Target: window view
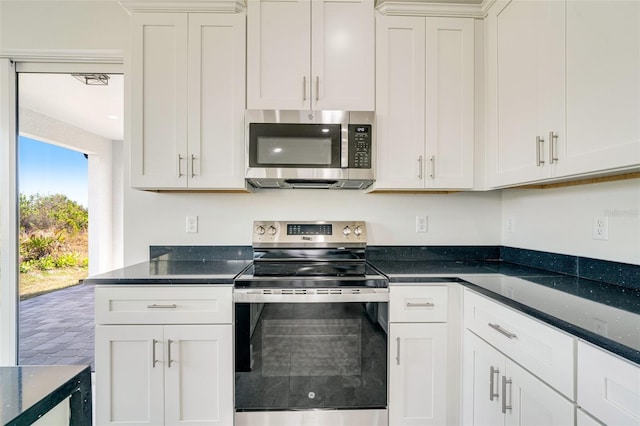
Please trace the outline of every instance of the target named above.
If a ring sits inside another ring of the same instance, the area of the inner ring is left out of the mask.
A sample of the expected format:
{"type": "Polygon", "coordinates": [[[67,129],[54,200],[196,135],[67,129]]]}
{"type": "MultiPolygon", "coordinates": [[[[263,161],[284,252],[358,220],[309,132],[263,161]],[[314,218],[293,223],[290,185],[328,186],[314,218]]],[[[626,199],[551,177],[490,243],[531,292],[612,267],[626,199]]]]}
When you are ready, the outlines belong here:
{"type": "Polygon", "coordinates": [[[113,241],[121,231],[115,224],[122,213],[117,211],[123,192],[112,183],[121,177],[123,75],[20,73],[18,77],[18,128],[19,246],[20,264],[18,330],[18,363],[29,365],[94,365],[94,287],[83,283],[83,278],[113,268],[113,241]]]}

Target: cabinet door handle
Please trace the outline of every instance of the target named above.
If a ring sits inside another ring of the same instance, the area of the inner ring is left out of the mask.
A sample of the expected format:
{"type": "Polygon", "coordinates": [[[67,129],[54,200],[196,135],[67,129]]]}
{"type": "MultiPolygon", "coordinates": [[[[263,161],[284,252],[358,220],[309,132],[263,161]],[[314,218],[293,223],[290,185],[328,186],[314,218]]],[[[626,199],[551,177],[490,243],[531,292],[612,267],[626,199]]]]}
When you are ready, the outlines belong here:
{"type": "Polygon", "coordinates": [[[514,339],[517,338],[517,335],[508,331],[497,324],[488,323],[489,327],[490,327],[497,331],[505,336],[510,339],[514,339]]]}
{"type": "Polygon", "coordinates": [[[158,304],[150,304],[152,305],[147,305],[147,308],[152,309],[173,309],[177,308],[177,305],[175,304],[166,305],[158,304]]]}
{"type": "Polygon", "coordinates": [[[397,337],[396,342],[397,340],[397,355],[396,357],[397,365],[400,365],[400,337],[397,337]]]}
{"type": "Polygon", "coordinates": [[[541,136],[536,136],[536,164],[538,167],[543,165],[545,163],[542,154],[543,146],[544,142],[544,138],[540,137],[541,136]]]}
{"type": "Polygon", "coordinates": [[[157,362],[156,355],[156,346],[158,342],[158,340],[154,339],[152,341],[152,368],[155,368],[158,361],[157,362]]]}
{"type": "Polygon", "coordinates": [[[191,155],[191,178],[194,178],[195,176],[195,168],[194,170],[195,165],[194,165],[196,157],[192,154],[191,155]]]}
{"type": "Polygon", "coordinates": [[[558,161],[557,154],[557,150],[558,134],[553,132],[554,131],[550,131],[549,134],[550,147],[549,152],[550,154],[549,159],[549,163],[552,164],[556,163],[558,161]]]}
{"type": "Polygon", "coordinates": [[[435,305],[434,303],[428,302],[423,302],[417,303],[411,302],[407,302],[406,305],[406,307],[434,307],[435,305]]]}
{"type": "Polygon", "coordinates": [[[303,76],[303,100],[305,103],[307,99],[306,82],[306,76],[303,76]]]}
{"type": "Polygon", "coordinates": [[[418,158],[418,177],[421,181],[423,178],[423,158],[421,154],[418,158]]]}
{"type": "Polygon", "coordinates": [[[316,76],[316,81],[315,94],[316,94],[315,98],[316,102],[319,101],[319,76],[316,76]]]}
{"type": "Polygon", "coordinates": [[[511,384],[512,386],[512,381],[511,379],[507,379],[506,376],[502,376],[502,413],[505,414],[507,410],[512,410],[512,400],[511,393],[512,389],[511,384]],[[509,386],[509,405],[507,405],[506,399],[507,401],[507,396],[506,388],[508,384],[509,386]]]}
{"type": "Polygon", "coordinates": [[[500,395],[496,392],[494,392],[494,386],[495,384],[494,377],[497,377],[499,380],[499,369],[497,369],[492,366],[490,368],[490,383],[489,396],[489,400],[492,401],[500,395]]]}
{"type": "Polygon", "coordinates": [[[184,176],[184,175],[182,172],[182,160],[185,158],[178,154],[178,177],[180,178],[184,176]]]}
{"type": "Polygon", "coordinates": [[[167,344],[168,362],[168,368],[170,368],[172,363],[171,346],[171,345],[173,342],[171,339],[167,340],[167,344]]]}
{"type": "Polygon", "coordinates": [[[436,160],[435,155],[433,155],[430,157],[431,167],[431,172],[430,177],[433,179],[435,179],[436,169],[436,160]]]}

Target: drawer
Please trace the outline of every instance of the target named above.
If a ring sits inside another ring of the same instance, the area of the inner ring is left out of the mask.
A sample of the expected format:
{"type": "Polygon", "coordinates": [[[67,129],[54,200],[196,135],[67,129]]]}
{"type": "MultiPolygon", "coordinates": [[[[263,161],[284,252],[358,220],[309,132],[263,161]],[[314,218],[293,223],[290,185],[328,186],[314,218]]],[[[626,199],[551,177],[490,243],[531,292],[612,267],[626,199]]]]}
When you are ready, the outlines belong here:
{"type": "Polygon", "coordinates": [[[465,288],[464,295],[464,326],[536,376],[572,400],[574,400],[574,341],[573,337],[550,326],[469,290],[465,288]]]}
{"type": "Polygon", "coordinates": [[[640,425],[640,366],[633,364],[607,352],[579,340],[578,346],[577,385],[577,402],[580,407],[604,423],[612,425],[640,425]]]}
{"type": "Polygon", "coordinates": [[[391,286],[389,297],[389,322],[447,322],[448,287],[440,285],[426,285],[398,286],[391,286]]]}
{"type": "Polygon", "coordinates": [[[96,324],[230,324],[232,320],[232,288],[228,286],[221,287],[205,286],[96,286],[95,293],[95,304],[96,324]]]}

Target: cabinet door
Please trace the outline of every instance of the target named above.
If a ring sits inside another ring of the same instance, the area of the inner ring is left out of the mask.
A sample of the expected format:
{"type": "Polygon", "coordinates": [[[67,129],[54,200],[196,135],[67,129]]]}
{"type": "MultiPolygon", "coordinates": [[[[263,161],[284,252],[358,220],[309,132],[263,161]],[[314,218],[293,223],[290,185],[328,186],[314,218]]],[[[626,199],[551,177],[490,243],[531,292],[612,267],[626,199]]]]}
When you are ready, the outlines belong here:
{"type": "Polygon", "coordinates": [[[244,188],[244,121],[245,99],[245,19],[243,14],[189,14],[189,61],[188,168],[188,187],[193,188],[218,188],[225,189],[244,188]]]}
{"type": "Polygon", "coordinates": [[[96,422],[100,425],[164,425],[164,387],[163,378],[164,360],[162,346],[163,333],[162,326],[105,326],[97,325],[95,338],[96,344],[95,360],[96,364],[96,422]]]}
{"type": "Polygon", "coordinates": [[[464,331],[463,358],[463,425],[477,425],[495,426],[504,424],[504,417],[501,408],[503,394],[500,386],[501,378],[505,371],[505,357],[498,351],[469,331],[464,331]]]}
{"type": "Polygon", "coordinates": [[[197,424],[202,425],[233,425],[233,368],[232,325],[185,325],[183,326],[165,326],[164,335],[166,344],[167,358],[165,373],[166,417],[165,421],[167,425],[197,424]]]}
{"type": "Polygon", "coordinates": [[[550,177],[552,172],[546,154],[548,147],[548,133],[552,131],[560,138],[564,138],[564,2],[515,1],[499,2],[494,5],[487,20],[488,70],[489,83],[487,97],[496,99],[489,101],[489,144],[492,161],[490,165],[491,185],[496,186],[532,181],[550,177]]]}
{"type": "Polygon", "coordinates": [[[640,164],[640,127],[638,118],[640,114],[640,2],[634,1],[568,1],[566,6],[567,20],[567,134],[565,143],[560,142],[559,149],[558,174],[565,175],[617,168],[640,164]]]}
{"type": "Polygon", "coordinates": [[[506,412],[505,425],[530,426],[544,425],[549,426],[569,426],[574,425],[574,404],[565,398],[528,372],[507,358],[506,365],[506,375],[501,375],[501,380],[506,382],[500,386],[506,393],[503,397],[503,406],[506,412]]]}
{"type": "Polygon", "coordinates": [[[310,62],[311,12],[310,0],[248,0],[247,59],[247,108],[252,109],[280,109],[301,110],[310,108],[311,90],[310,62]]]}
{"type": "Polygon", "coordinates": [[[131,181],[132,187],[161,189],[180,188],[186,187],[187,179],[187,15],[167,13],[133,13],[131,20],[132,35],[131,56],[131,181]]]}
{"type": "Polygon", "coordinates": [[[431,188],[473,188],[474,121],[474,19],[464,18],[426,18],[426,117],[425,186],[431,188]]]}
{"type": "Polygon", "coordinates": [[[415,425],[443,425],[447,423],[447,323],[419,323],[407,324],[391,323],[390,327],[389,344],[389,424],[394,426],[415,425]]]}
{"type": "Polygon", "coordinates": [[[425,19],[420,17],[396,17],[377,15],[376,54],[376,92],[377,166],[376,189],[415,189],[424,187],[425,96],[425,19]]]}
{"type": "Polygon", "coordinates": [[[312,110],[374,111],[375,86],[374,73],[375,59],[374,0],[312,0],[312,9],[311,65],[312,73],[312,110]]]}

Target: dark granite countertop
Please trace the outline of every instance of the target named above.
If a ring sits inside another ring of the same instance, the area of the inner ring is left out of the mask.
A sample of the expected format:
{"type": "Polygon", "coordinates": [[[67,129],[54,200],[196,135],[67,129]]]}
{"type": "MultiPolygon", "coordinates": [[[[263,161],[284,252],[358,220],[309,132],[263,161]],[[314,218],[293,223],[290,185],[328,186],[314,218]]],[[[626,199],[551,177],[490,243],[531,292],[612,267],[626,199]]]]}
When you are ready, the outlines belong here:
{"type": "Polygon", "coordinates": [[[137,284],[146,285],[150,284],[163,285],[196,284],[203,284],[207,285],[222,284],[231,285],[235,276],[251,264],[251,260],[176,260],[155,259],[90,277],[84,280],[84,283],[93,284],[137,284]]]}
{"type": "Polygon", "coordinates": [[[25,366],[21,367],[0,367],[0,425],[25,425],[30,424],[70,396],[71,416],[70,424],[90,426],[92,414],[91,399],[91,378],[89,366],[25,366]]]}

